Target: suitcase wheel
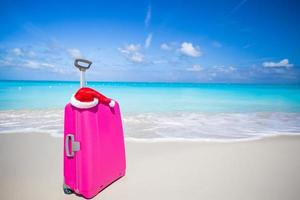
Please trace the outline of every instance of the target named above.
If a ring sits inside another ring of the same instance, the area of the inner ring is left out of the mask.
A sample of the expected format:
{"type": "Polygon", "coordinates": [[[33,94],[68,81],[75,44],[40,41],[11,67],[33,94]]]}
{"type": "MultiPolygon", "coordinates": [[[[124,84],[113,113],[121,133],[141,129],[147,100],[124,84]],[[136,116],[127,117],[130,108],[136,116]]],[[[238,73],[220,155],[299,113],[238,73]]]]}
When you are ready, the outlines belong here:
{"type": "Polygon", "coordinates": [[[72,194],[73,192],[67,185],[63,184],[63,190],[65,194],[72,194]]]}

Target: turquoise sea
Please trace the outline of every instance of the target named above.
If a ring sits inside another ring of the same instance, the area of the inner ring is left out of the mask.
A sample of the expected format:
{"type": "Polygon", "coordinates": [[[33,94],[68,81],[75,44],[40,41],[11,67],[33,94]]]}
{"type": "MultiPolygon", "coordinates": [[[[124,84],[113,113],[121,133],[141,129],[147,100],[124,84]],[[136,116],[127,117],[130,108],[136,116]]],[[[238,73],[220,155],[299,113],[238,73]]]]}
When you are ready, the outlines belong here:
{"type": "MultiPolygon", "coordinates": [[[[300,85],[270,85],[248,84],[221,84],[175,83],[139,83],[117,82],[88,82],[88,86],[96,89],[107,96],[116,100],[120,103],[122,111],[125,131],[126,136],[131,138],[184,138],[217,139],[238,139],[258,137],[277,134],[300,134],[300,85]]],[[[79,86],[79,82],[45,81],[0,81],[0,133],[19,132],[45,132],[57,136],[62,135],[64,105],[69,102],[71,95],[75,93],[79,86]]]]}

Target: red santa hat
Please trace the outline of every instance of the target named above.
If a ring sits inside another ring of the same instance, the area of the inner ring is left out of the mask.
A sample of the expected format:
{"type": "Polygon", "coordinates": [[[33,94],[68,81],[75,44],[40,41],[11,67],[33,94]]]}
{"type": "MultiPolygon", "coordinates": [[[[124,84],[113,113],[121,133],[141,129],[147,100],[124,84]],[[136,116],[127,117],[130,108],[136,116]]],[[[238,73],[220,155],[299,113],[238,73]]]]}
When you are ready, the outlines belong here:
{"type": "Polygon", "coordinates": [[[95,90],[91,88],[85,87],[83,87],[78,90],[75,95],[72,96],[71,101],[70,103],[74,106],[78,108],[87,109],[95,106],[100,102],[111,107],[114,107],[115,105],[115,101],[111,99],[108,98],[95,90]]]}

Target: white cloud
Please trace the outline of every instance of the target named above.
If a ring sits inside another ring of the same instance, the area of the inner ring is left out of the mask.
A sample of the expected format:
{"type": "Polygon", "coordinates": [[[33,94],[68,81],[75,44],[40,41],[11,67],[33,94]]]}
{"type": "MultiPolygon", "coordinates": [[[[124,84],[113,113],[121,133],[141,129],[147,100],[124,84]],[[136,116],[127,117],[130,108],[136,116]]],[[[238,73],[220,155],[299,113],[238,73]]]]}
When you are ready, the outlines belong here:
{"type": "Polygon", "coordinates": [[[144,61],[144,55],[138,52],[137,52],[133,54],[129,57],[130,60],[134,62],[138,62],[139,63],[144,61]]]}
{"type": "Polygon", "coordinates": [[[191,68],[188,68],[186,69],[187,71],[198,72],[203,70],[203,68],[198,64],[193,65],[191,68]]]}
{"type": "Polygon", "coordinates": [[[216,65],[211,68],[213,68],[215,72],[228,73],[230,73],[236,71],[236,68],[232,66],[227,67],[223,65],[216,65]]]}
{"type": "Polygon", "coordinates": [[[73,59],[82,58],[83,57],[79,49],[73,48],[69,49],[67,49],[67,51],[69,54],[73,59]]]}
{"type": "Polygon", "coordinates": [[[12,52],[16,55],[19,56],[23,55],[23,53],[22,49],[18,48],[14,48],[13,50],[12,48],[12,52]]]}
{"type": "Polygon", "coordinates": [[[231,14],[232,14],[238,11],[247,1],[248,0],[242,0],[232,9],[231,14]]]}
{"type": "Polygon", "coordinates": [[[140,47],[140,44],[130,44],[126,46],[124,47],[126,48],[118,48],[118,49],[121,53],[128,54],[133,53],[139,51],[140,47]]]}
{"type": "Polygon", "coordinates": [[[166,50],[172,50],[172,47],[169,45],[165,43],[162,43],[160,46],[161,49],[166,50]]]}
{"type": "Polygon", "coordinates": [[[25,69],[29,71],[32,70],[39,70],[45,72],[49,72],[69,74],[73,73],[72,68],[68,67],[72,62],[68,55],[71,53],[75,54],[79,52],[70,50],[69,50],[60,46],[60,48],[55,48],[48,45],[48,42],[42,42],[37,44],[38,43],[28,45],[20,46],[13,48],[8,47],[4,46],[0,51],[0,67],[8,67],[12,68],[25,69]]]}
{"type": "Polygon", "coordinates": [[[145,58],[143,54],[139,52],[140,50],[140,44],[130,44],[128,45],[123,48],[118,48],[119,51],[129,60],[133,62],[139,63],[144,62],[145,58]]]}
{"type": "Polygon", "coordinates": [[[140,44],[130,44],[126,46],[124,47],[126,48],[118,48],[121,53],[128,54],[136,52],[138,52],[140,48],[140,44]]]}
{"type": "Polygon", "coordinates": [[[135,44],[131,44],[127,46],[127,50],[130,51],[138,51],[140,48],[140,44],[134,45],[135,44]]]}
{"type": "Polygon", "coordinates": [[[181,48],[178,50],[184,55],[194,57],[198,57],[202,55],[202,53],[199,49],[198,47],[194,47],[192,43],[184,42],[181,44],[181,48]]]}
{"type": "Polygon", "coordinates": [[[38,62],[29,60],[26,60],[23,65],[25,67],[33,69],[37,69],[41,68],[41,67],[38,62]]]}
{"type": "Polygon", "coordinates": [[[223,46],[220,42],[216,41],[213,41],[212,44],[213,47],[220,48],[223,46]]]}
{"type": "Polygon", "coordinates": [[[39,62],[34,60],[25,60],[23,64],[23,66],[28,68],[35,69],[49,68],[53,68],[56,67],[52,64],[47,63],[43,62],[39,62]]]}
{"type": "Polygon", "coordinates": [[[15,59],[14,59],[10,57],[6,57],[1,59],[0,60],[0,67],[5,66],[13,66],[14,62],[15,59]]]}
{"type": "Polygon", "coordinates": [[[169,62],[166,60],[160,59],[162,60],[155,60],[154,59],[153,64],[165,64],[169,62]]]}
{"type": "Polygon", "coordinates": [[[232,66],[229,66],[228,70],[229,69],[231,71],[236,71],[236,68],[232,66]]]}
{"type": "Polygon", "coordinates": [[[152,14],[152,10],[150,5],[149,4],[146,15],[144,22],[146,27],[148,27],[150,23],[152,14]]]}
{"type": "Polygon", "coordinates": [[[265,67],[275,68],[278,67],[284,67],[288,68],[289,67],[293,67],[293,64],[290,64],[288,59],[284,59],[278,62],[263,62],[263,64],[261,64],[265,67]]]}
{"type": "Polygon", "coordinates": [[[12,53],[17,56],[22,56],[27,57],[25,56],[33,57],[37,54],[33,51],[29,49],[19,48],[15,48],[11,50],[12,53]]]}
{"type": "Polygon", "coordinates": [[[151,44],[152,40],[152,36],[153,36],[151,32],[150,35],[149,33],[145,41],[145,48],[149,48],[151,44]]]}
{"type": "Polygon", "coordinates": [[[28,56],[32,57],[36,56],[36,53],[33,51],[29,51],[28,54],[28,56]]]}

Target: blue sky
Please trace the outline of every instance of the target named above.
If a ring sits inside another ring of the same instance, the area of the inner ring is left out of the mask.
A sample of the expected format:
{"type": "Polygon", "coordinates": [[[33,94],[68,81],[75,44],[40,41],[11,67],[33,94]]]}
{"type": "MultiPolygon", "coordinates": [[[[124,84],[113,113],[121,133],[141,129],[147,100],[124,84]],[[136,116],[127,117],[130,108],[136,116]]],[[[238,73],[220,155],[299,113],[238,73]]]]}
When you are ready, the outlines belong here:
{"type": "Polygon", "coordinates": [[[0,9],[1,14],[0,19],[0,79],[43,80],[78,80],[78,72],[73,66],[73,59],[79,57],[93,61],[93,65],[87,73],[88,80],[103,81],[204,82],[251,83],[300,83],[300,21],[300,1],[286,1],[232,0],[218,1],[64,1],[2,1],[0,9]]]}

